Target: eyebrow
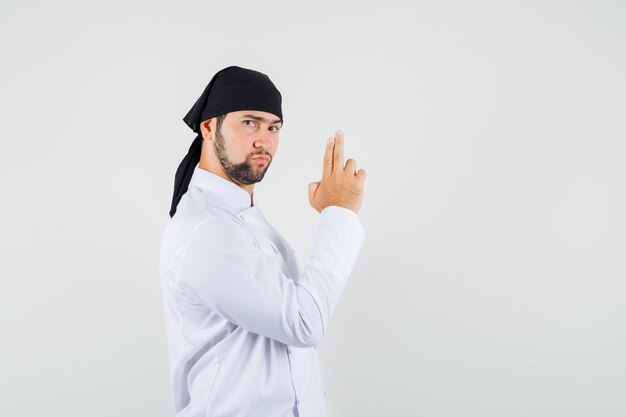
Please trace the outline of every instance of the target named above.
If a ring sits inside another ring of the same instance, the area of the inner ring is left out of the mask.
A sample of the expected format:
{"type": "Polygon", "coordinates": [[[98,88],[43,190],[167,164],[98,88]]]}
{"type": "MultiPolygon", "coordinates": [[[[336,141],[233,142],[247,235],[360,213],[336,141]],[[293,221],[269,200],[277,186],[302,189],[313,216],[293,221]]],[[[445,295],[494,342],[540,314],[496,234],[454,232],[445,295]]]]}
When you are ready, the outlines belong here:
{"type": "MultiPolygon", "coordinates": [[[[251,118],[258,121],[262,121],[267,122],[268,120],[268,119],[258,116],[250,115],[252,114],[249,114],[241,116],[241,118],[251,118]]],[[[282,121],[279,119],[278,119],[273,121],[269,124],[276,124],[280,123],[282,127],[282,121]]]]}

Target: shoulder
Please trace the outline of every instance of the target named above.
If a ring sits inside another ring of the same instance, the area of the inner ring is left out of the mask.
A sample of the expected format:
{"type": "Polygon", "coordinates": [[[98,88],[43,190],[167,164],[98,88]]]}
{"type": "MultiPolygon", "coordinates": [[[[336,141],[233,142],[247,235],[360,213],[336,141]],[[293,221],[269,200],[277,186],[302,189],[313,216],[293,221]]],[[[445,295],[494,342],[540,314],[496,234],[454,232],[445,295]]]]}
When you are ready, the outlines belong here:
{"type": "Polygon", "coordinates": [[[217,210],[209,210],[204,218],[196,224],[194,228],[190,231],[186,246],[201,246],[208,250],[215,249],[220,252],[231,253],[241,252],[243,250],[252,250],[257,247],[256,238],[237,216],[225,210],[215,209],[217,210]]]}
{"type": "Polygon", "coordinates": [[[171,243],[173,247],[183,248],[193,241],[202,240],[203,243],[213,243],[219,245],[231,245],[255,239],[239,217],[221,206],[210,203],[191,186],[188,192],[184,194],[176,213],[167,225],[164,236],[164,240],[171,243]]]}

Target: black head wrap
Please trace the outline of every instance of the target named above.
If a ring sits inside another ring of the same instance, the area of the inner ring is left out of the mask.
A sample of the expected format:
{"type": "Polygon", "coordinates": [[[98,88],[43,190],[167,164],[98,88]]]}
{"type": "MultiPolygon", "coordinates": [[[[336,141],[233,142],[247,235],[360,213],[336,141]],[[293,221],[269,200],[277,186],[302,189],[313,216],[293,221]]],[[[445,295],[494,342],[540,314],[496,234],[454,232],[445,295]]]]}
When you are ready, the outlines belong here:
{"type": "Polygon", "coordinates": [[[173,197],[170,213],[170,217],[174,216],[179,201],[186,192],[194,170],[200,159],[203,140],[200,125],[203,121],[232,111],[251,110],[266,111],[279,117],[282,123],[283,119],[281,106],[283,97],[267,75],[257,71],[236,66],[229,66],[217,72],[213,77],[199,98],[183,119],[183,120],[197,135],[191,145],[187,154],[181,162],[176,172],[173,197]]]}

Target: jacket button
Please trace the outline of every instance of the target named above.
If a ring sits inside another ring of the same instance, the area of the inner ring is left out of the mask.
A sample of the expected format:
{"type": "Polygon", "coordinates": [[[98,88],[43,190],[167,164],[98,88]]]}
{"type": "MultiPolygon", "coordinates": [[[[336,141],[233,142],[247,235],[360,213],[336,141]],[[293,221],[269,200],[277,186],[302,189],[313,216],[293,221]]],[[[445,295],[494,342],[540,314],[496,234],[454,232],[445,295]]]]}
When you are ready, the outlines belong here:
{"type": "Polygon", "coordinates": [[[326,397],[326,392],[324,392],[324,396],[326,397]]]}
{"type": "Polygon", "coordinates": [[[317,350],[317,346],[314,346],[314,349],[317,350]]]}
{"type": "Polygon", "coordinates": [[[300,400],[299,399],[295,402],[299,405],[300,404],[300,400]]]}

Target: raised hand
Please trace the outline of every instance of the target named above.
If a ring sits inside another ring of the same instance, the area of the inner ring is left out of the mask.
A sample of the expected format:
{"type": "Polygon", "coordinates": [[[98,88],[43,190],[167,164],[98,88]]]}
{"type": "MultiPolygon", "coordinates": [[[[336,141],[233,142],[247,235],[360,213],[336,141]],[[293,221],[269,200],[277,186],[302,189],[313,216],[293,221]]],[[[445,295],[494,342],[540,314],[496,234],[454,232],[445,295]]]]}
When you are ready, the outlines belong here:
{"type": "Polygon", "coordinates": [[[328,139],[325,150],[322,175],[321,181],[309,183],[308,195],[311,206],[320,213],[325,207],[333,205],[344,207],[358,213],[362,202],[364,183],[366,177],[366,173],[364,169],[356,170],[356,161],[353,159],[348,159],[344,165],[344,136],[342,130],[337,130],[333,139],[332,137],[328,139]]]}

